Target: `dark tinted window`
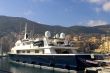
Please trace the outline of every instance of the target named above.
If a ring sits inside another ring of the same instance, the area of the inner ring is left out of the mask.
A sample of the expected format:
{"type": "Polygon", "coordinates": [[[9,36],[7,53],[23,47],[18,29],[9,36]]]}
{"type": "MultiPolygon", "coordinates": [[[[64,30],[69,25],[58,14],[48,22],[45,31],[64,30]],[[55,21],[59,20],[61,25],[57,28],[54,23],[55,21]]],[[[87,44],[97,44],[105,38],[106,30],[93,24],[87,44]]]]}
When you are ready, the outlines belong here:
{"type": "Polygon", "coordinates": [[[36,41],[38,42],[33,42],[34,47],[35,46],[39,46],[40,47],[44,46],[44,42],[42,41],[36,41]]]}
{"type": "Polygon", "coordinates": [[[29,49],[28,51],[27,49],[27,53],[30,53],[29,49]]]}
{"type": "Polygon", "coordinates": [[[39,50],[35,50],[35,53],[39,53],[39,50]]]}
{"type": "Polygon", "coordinates": [[[20,53],[20,50],[17,50],[17,53],[20,53]]]}

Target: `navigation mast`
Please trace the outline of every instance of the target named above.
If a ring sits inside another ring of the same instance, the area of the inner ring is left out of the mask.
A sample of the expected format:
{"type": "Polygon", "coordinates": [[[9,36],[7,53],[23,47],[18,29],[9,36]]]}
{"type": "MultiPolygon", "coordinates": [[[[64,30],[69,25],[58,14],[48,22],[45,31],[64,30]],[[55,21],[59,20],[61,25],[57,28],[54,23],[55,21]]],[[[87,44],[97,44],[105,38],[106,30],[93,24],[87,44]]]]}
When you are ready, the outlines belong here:
{"type": "Polygon", "coordinates": [[[27,31],[27,22],[25,25],[25,30],[24,39],[27,39],[28,38],[27,31]]]}

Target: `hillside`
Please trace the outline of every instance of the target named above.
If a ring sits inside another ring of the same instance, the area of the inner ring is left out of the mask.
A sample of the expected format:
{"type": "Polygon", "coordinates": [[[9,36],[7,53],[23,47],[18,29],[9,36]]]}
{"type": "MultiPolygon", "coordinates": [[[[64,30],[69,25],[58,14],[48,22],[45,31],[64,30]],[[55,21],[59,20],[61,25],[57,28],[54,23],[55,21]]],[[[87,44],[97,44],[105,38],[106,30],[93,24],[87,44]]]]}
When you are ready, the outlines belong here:
{"type": "Polygon", "coordinates": [[[42,34],[47,30],[48,30],[55,33],[56,32],[60,32],[58,33],[62,32],[66,32],[67,28],[65,27],[57,26],[53,26],[42,24],[29,20],[25,19],[26,18],[14,17],[0,16],[0,34],[3,34],[4,35],[11,32],[16,32],[17,33],[24,30],[24,27],[27,22],[28,26],[28,30],[30,31],[33,31],[33,29],[36,34],[39,33],[37,34],[42,34]]]}
{"type": "Polygon", "coordinates": [[[11,32],[15,32],[16,33],[20,32],[24,30],[25,23],[29,24],[28,25],[28,28],[29,32],[33,31],[34,29],[34,33],[37,34],[44,34],[44,32],[48,30],[49,31],[53,32],[54,33],[58,33],[63,32],[69,34],[73,34],[73,33],[77,34],[84,33],[86,34],[91,33],[100,33],[100,34],[104,33],[104,35],[107,31],[104,30],[108,30],[106,28],[110,29],[109,28],[110,26],[108,25],[102,26],[92,27],[78,26],[65,27],[61,26],[54,26],[42,24],[29,20],[25,18],[19,17],[12,17],[4,16],[0,16],[0,35],[5,35],[10,33],[11,32]]]}
{"type": "Polygon", "coordinates": [[[44,35],[44,32],[48,30],[49,31],[50,31],[55,34],[55,33],[59,33],[63,32],[67,34],[83,34],[81,33],[86,34],[104,34],[109,33],[110,29],[110,25],[97,26],[93,27],[77,26],[66,27],[60,26],[53,26],[39,23],[29,20],[25,18],[19,17],[12,17],[4,16],[0,16],[0,43],[2,40],[2,47],[4,52],[8,52],[9,51],[11,47],[13,47],[17,39],[19,38],[18,33],[20,33],[24,31],[25,24],[27,23],[28,25],[28,31],[29,33],[33,31],[34,31],[34,34],[39,34],[44,35]]]}
{"type": "Polygon", "coordinates": [[[109,25],[104,25],[96,26],[95,28],[99,29],[109,34],[110,34],[110,25],[108,24],[109,25]]]}

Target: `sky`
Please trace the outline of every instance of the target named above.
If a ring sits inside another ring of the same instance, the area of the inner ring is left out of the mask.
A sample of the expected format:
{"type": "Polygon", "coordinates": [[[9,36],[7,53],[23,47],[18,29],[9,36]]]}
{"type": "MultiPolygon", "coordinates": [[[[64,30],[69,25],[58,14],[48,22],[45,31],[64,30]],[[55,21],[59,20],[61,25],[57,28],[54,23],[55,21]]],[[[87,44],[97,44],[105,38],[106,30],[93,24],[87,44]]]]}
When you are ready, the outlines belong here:
{"type": "Polygon", "coordinates": [[[50,25],[55,25],[64,26],[66,27],[78,25],[87,26],[91,26],[105,25],[110,23],[110,0],[0,0],[0,15],[10,16],[17,17],[24,17],[30,20],[40,23],[50,25]]]}

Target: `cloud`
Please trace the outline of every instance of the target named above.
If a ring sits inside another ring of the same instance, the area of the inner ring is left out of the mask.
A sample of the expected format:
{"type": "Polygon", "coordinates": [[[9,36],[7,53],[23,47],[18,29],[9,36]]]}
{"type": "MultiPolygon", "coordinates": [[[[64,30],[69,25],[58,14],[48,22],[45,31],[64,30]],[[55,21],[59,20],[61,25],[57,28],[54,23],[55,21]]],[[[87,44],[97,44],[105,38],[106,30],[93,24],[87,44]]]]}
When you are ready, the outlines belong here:
{"type": "Polygon", "coordinates": [[[103,20],[91,20],[87,22],[87,26],[93,27],[94,26],[105,25],[109,23],[103,20]]]}
{"type": "Polygon", "coordinates": [[[95,7],[96,5],[95,10],[97,12],[103,11],[106,12],[110,12],[110,0],[82,0],[83,2],[87,2],[92,4],[96,4],[95,7]]]}
{"type": "Polygon", "coordinates": [[[53,0],[32,0],[32,2],[36,3],[40,3],[38,2],[42,3],[49,2],[53,0]]]}
{"type": "Polygon", "coordinates": [[[90,3],[102,4],[105,2],[109,1],[107,0],[84,0],[90,3]]]}
{"type": "Polygon", "coordinates": [[[27,16],[33,15],[33,11],[32,10],[28,10],[24,12],[24,15],[27,16]]]}
{"type": "Polygon", "coordinates": [[[109,12],[110,10],[110,2],[106,2],[108,3],[104,3],[102,8],[103,8],[104,11],[109,12]]]}

